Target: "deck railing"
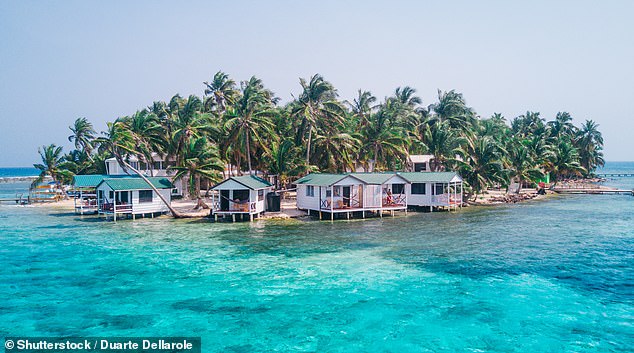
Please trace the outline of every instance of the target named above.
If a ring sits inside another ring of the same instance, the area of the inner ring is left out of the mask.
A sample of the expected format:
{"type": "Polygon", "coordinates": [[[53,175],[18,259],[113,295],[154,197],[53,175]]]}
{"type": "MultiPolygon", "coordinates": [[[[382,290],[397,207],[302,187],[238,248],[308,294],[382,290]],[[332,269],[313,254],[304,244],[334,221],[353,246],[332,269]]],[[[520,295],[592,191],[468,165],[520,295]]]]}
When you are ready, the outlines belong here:
{"type": "Polygon", "coordinates": [[[238,203],[230,200],[228,209],[221,209],[221,202],[217,200],[212,203],[212,210],[216,212],[241,212],[248,213],[257,211],[257,202],[253,201],[254,202],[250,202],[238,203]]]}
{"type": "Polygon", "coordinates": [[[431,199],[433,204],[450,205],[457,205],[461,204],[462,200],[460,199],[461,195],[457,195],[446,193],[447,194],[436,195],[432,195],[431,199]]]}
{"type": "Polygon", "coordinates": [[[115,208],[117,213],[131,213],[132,211],[132,204],[118,204],[114,205],[113,203],[102,203],[100,206],[99,210],[103,212],[107,212],[111,213],[115,211],[115,208]]]}
{"type": "Polygon", "coordinates": [[[406,205],[406,195],[404,194],[394,194],[390,195],[387,195],[383,198],[382,203],[383,207],[398,206],[402,206],[406,205]]]}

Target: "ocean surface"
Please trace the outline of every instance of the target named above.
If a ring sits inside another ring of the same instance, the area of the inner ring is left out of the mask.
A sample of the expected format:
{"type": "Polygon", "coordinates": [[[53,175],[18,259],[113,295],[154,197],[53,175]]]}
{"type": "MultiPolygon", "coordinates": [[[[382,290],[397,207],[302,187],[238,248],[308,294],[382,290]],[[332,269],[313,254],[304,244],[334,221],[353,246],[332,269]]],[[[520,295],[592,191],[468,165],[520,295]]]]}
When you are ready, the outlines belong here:
{"type": "MultiPolygon", "coordinates": [[[[627,195],[570,195],[506,206],[483,208],[466,208],[458,212],[412,213],[392,218],[329,222],[309,221],[278,221],[213,224],[205,220],[148,219],[113,223],[39,207],[0,205],[0,336],[202,336],[203,352],[631,352],[634,346],[634,197],[627,195]]],[[[610,179],[607,184],[634,189],[634,178],[610,179]]],[[[634,172],[634,163],[616,163],[613,168],[634,172]]],[[[0,190],[17,186],[0,183],[0,190]]]]}
{"type": "Polygon", "coordinates": [[[7,177],[18,177],[37,176],[41,173],[36,169],[32,167],[18,167],[16,168],[0,168],[0,178],[7,177]]]}

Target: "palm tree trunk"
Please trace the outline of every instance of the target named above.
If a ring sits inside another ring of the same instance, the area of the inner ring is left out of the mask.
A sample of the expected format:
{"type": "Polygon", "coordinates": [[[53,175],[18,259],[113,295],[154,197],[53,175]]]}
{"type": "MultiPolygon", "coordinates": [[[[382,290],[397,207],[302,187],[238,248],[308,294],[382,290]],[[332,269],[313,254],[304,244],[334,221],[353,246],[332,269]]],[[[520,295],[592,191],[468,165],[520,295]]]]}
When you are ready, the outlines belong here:
{"type": "Polygon", "coordinates": [[[194,183],[193,182],[193,177],[191,173],[191,172],[188,171],[186,176],[187,178],[187,193],[186,197],[189,199],[194,199],[193,194],[194,183]]]}
{"type": "Polygon", "coordinates": [[[196,175],[194,176],[195,180],[195,194],[196,198],[200,198],[201,182],[200,176],[198,175],[196,175]]]}
{"type": "Polygon", "coordinates": [[[378,161],[378,157],[379,149],[378,145],[375,144],[374,149],[374,161],[372,164],[372,166],[371,170],[373,173],[375,169],[378,161]]]}
{"type": "Polygon", "coordinates": [[[310,164],[310,153],[312,134],[312,126],[309,126],[309,133],[307,142],[306,159],[306,166],[309,166],[310,164]]]}
{"type": "Polygon", "coordinates": [[[245,131],[246,145],[247,158],[249,171],[249,175],[251,175],[253,174],[252,169],[251,157],[250,150],[250,143],[248,131],[249,130],[245,131]]]}

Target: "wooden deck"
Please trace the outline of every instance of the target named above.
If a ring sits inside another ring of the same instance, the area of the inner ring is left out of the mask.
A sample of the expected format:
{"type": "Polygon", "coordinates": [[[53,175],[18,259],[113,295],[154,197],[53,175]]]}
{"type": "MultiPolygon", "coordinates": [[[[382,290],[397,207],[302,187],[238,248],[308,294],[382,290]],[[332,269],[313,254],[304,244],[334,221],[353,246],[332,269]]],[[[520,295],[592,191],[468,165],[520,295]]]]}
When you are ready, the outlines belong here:
{"type": "Polygon", "coordinates": [[[370,207],[353,207],[333,208],[335,209],[321,207],[320,211],[330,213],[330,212],[337,213],[350,212],[375,211],[386,210],[384,211],[400,210],[407,209],[407,205],[394,205],[390,206],[386,206],[380,207],[382,206],[370,207]]]}

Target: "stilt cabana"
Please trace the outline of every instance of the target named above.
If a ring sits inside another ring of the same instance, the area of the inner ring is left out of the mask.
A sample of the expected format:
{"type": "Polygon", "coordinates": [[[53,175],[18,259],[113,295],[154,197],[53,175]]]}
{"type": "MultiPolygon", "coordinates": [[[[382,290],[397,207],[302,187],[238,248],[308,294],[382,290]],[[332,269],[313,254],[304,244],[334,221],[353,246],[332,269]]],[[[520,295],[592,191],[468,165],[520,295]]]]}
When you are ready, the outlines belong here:
{"type": "Polygon", "coordinates": [[[324,213],[333,221],[336,214],[344,214],[348,219],[356,213],[365,218],[366,212],[378,213],[381,217],[386,210],[394,216],[394,211],[407,209],[407,196],[405,192],[405,185],[408,181],[395,173],[364,173],[332,174],[312,173],[297,180],[297,207],[310,212],[317,212],[322,220],[324,213]]]}
{"type": "Polygon", "coordinates": [[[449,209],[455,209],[462,206],[463,184],[463,180],[460,175],[454,172],[403,172],[398,174],[408,181],[406,188],[406,192],[409,206],[428,207],[433,211],[433,207],[441,207],[449,209]]]}
{"type": "MultiPolygon", "coordinates": [[[[118,217],[124,217],[131,216],[133,220],[139,215],[145,217],[146,215],[152,217],[168,212],[169,210],[153,189],[141,177],[129,177],[119,178],[105,178],[98,184],[96,188],[98,209],[99,213],[106,216],[113,216],[113,220],[116,221],[118,217]]],[[[171,203],[171,191],[173,186],[169,179],[161,177],[149,177],[148,179],[167,201],[171,203]]]]}
{"type": "Polygon", "coordinates": [[[261,215],[266,209],[266,200],[267,194],[273,191],[273,185],[266,180],[253,175],[245,175],[243,176],[233,176],[219,183],[211,189],[215,192],[212,195],[212,212],[216,220],[221,216],[230,216],[235,223],[236,216],[242,217],[248,215],[251,221],[257,216],[261,215]]]}

